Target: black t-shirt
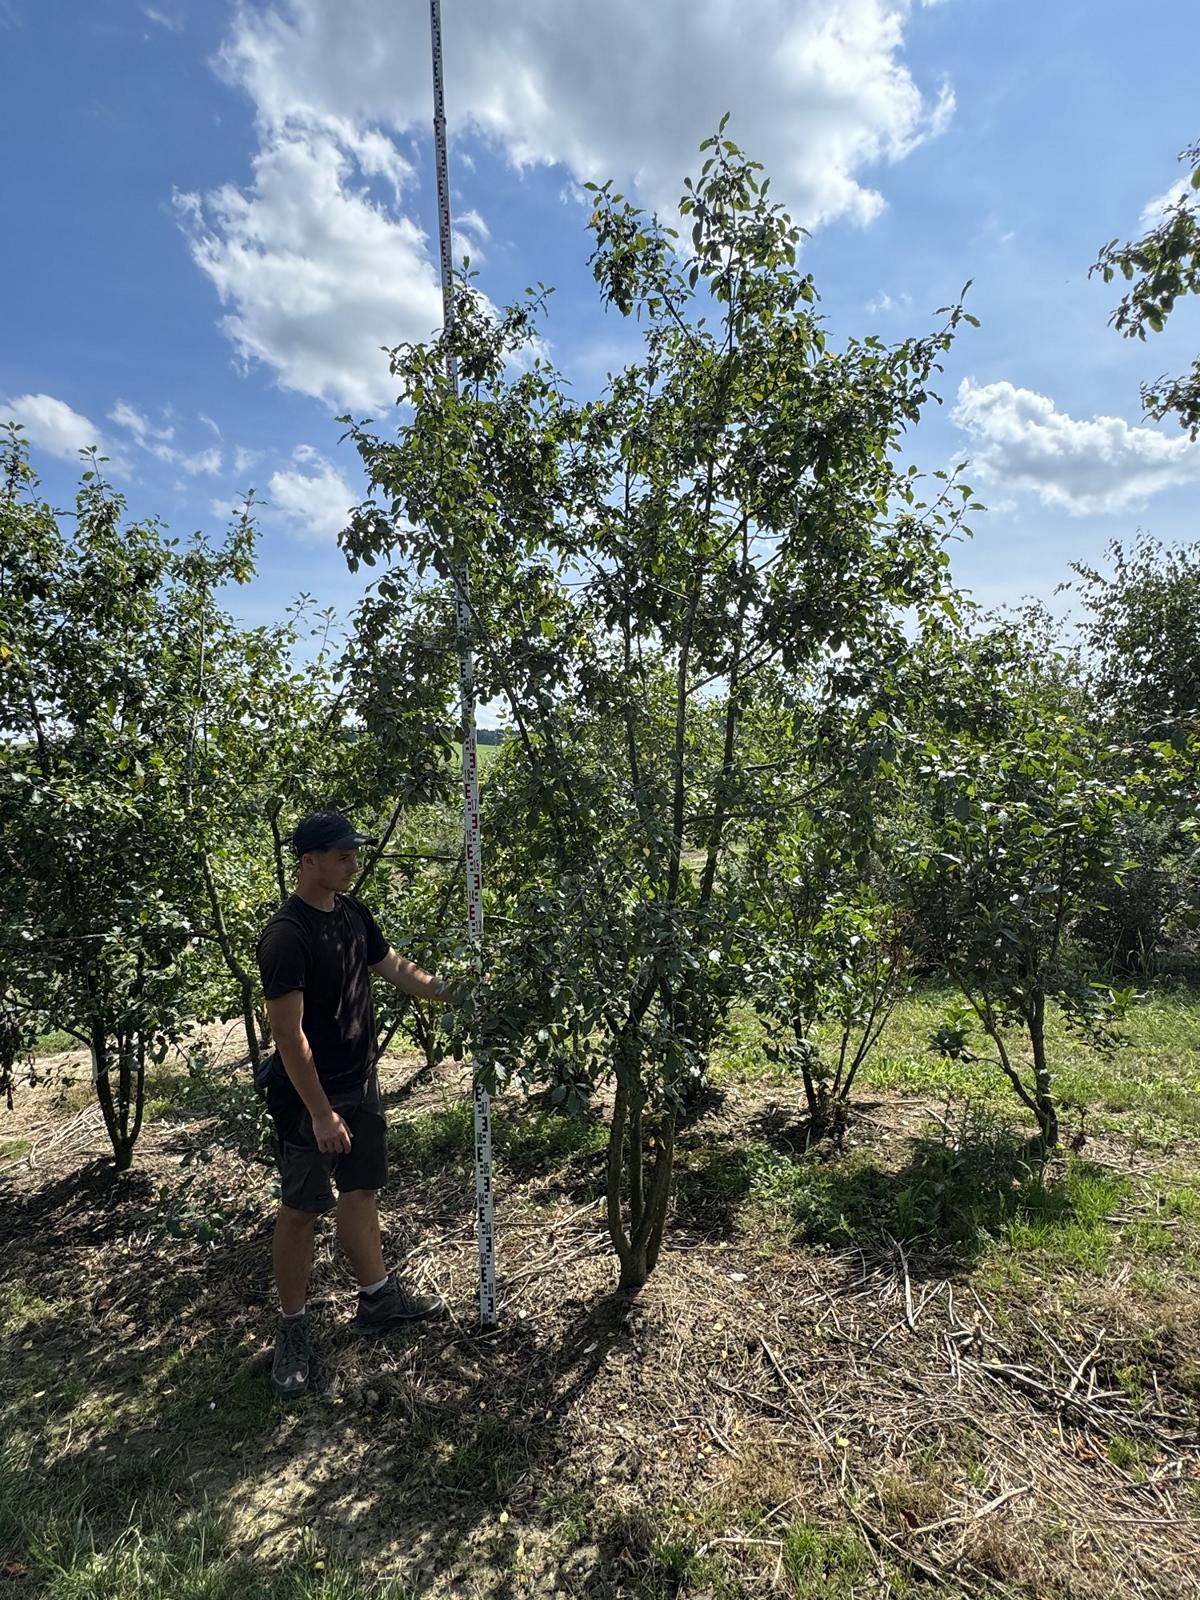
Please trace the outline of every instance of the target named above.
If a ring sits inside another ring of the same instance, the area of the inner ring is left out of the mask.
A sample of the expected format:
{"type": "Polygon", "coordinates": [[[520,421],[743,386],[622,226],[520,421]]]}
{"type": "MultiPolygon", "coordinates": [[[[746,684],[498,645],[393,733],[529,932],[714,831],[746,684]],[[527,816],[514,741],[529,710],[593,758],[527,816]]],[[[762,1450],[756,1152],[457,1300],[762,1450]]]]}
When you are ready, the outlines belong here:
{"type": "Polygon", "coordinates": [[[333,911],[325,912],[293,894],[271,919],[258,939],[257,956],[265,996],[269,1001],[298,990],[304,995],[302,1028],[312,1052],[319,1079],[327,1093],[356,1089],[368,1078],[375,1056],[375,1026],[369,967],[384,959],[389,946],[370,911],[351,896],[336,895],[333,911]]]}

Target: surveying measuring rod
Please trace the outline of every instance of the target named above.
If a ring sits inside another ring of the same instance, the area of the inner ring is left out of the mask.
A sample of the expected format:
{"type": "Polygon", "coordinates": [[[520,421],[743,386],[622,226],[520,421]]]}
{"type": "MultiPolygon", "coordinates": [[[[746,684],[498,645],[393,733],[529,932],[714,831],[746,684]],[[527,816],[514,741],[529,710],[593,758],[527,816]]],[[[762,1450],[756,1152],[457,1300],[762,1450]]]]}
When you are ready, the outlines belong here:
{"type": "MultiPolygon", "coordinates": [[[[467,566],[465,560],[454,568],[463,732],[463,777],[465,861],[468,913],[468,935],[476,979],[482,978],[482,938],[483,928],[481,842],[473,660],[467,566]]],[[[476,1231],[479,1261],[480,1317],[485,1329],[496,1326],[495,1251],[490,1102],[487,1090],[475,1076],[473,1061],[476,1203],[476,1231]]],[[[434,130],[444,326],[449,332],[454,318],[451,221],[445,117],[440,0],[431,0],[431,30],[434,102],[434,130]]],[[[457,361],[452,349],[446,352],[446,374],[457,393],[457,361]]]]}

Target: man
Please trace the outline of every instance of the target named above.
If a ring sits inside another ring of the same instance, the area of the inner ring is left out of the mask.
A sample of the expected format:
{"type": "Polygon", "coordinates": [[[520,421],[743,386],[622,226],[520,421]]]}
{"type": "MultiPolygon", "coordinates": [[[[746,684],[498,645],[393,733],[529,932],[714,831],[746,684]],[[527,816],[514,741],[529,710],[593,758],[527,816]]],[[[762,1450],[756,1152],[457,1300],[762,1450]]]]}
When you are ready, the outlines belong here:
{"type": "Polygon", "coordinates": [[[337,1237],[360,1285],[354,1329],[370,1335],[416,1319],[445,1314],[441,1298],[421,1294],[385,1270],[382,1254],[376,1193],[387,1175],[386,1127],[376,1075],[376,1045],[370,973],[377,973],[409,996],[444,1001],[448,991],[438,979],[396,955],[368,909],[345,892],[358,875],[358,848],[377,842],[357,832],[342,814],[325,811],[307,816],[295,829],[291,843],[299,864],[296,889],[259,936],[257,955],[276,1051],[265,1073],[266,1097],[278,1138],[282,1196],[273,1239],[273,1266],[280,1303],[280,1319],[271,1376],[273,1391],[283,1399],[297,1398],[307,1390],[312,1353],[305,1306],[317,1216],[335,1209],[337,1237]]]}

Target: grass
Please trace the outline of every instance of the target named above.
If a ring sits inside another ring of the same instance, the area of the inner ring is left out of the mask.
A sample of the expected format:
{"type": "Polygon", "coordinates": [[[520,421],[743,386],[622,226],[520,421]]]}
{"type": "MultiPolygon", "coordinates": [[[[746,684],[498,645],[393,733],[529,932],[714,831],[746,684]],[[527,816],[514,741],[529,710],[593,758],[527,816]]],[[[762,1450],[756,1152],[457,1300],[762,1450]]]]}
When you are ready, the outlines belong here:
{"type": "Polygon", "coordinates": [[[224,1521],[208,1506],[182,1510],[177,1496],[152,1490],[131,1505],[123,1503],[95,1471],[43,1472],[28,1449],[9,1447],[0,1457],[0,1593],[36,1600],[409,1600],[410,1590],[386,1579],[373,1580],[332,1560],[312,1541],[296,1556],[280,1560],[269,1575],[232,1550],[224,1521]],[[5,1577],[20,1587],[7,1588],[5,1577]]]}
{"type": "MultiPolygon", "coordinates": [[[[1193,988],[1159,982],[1132,1009],[1123,1028],[1124,1043],[1106,1052],[1069,1030],[1053,1007],[1048,1019],[1047,1043],[1059,1098],[1065,1104],[1067,1125],[1082,1124],[1086,1132],[1117,1131],[1150,1146],[1164,1146],[1179,1138],[1200,1136],[1200,994],[1193,988]]],[[[930,1039],[958,994],[946,988],[926,987],[911,993],[896,1007],[858,1078],[855,1090],[860,1096],[876,1088],[923,1096],[937,1095],[1021,1110],[989,1052],[988,1042],[977,1029],[972,1046],[981,1059],[969,1063],[946,1061],[930,1049],[930,1039]]],[[[761,1052],[762,1026],[752,1012],[742,1011],[733,1018],[725,1040],[713,1056],[715,1081],[772,1087],[792,1081],[788,1073],[766,1061],[761,1052]]],[[[1014,1029],[1005,1040],[1019,1064],[1028,1060],[1028,1041],[1014,1029]]],[[[831,1038],[818,1029],[817,1040],[831,1046],[831,1038]]]]}
{"type": "MultiPolygon", "coordinates": [[[[586,1157],[604,1150],[607,1134],[604,1124],[587,1119],[570,1117],[558,1112],[528,1111],[523,1114],[509,1113],[493,1122],[493,1147],[496,1175],[522,1179],[557,1170],[576,1157],[586,1157]]],[[[392,1160],[399,1166],[424,1171],[439,1167],[463,1169],[473,1147],[473,1105],[465,1100],[424,1115],[394,1123],[389,1130],[389,1149],[392,1160]]]]}
{"type": "Polygon", "coordinates": [[[788,1529],[782,1544],[782,1563],[798,1600],[839,1600],[852,1595],[858,1582],[868,1574],[872,1566],[870,1553],[857,1534],[849,1531],[824,1532],[802,1521],[788,1529]]]}
{"type": "MultiPolygon", "coordinates": [[[[1019,1141],[985,1118],[981,1126],[969,1124],[960,1144],[941,1133],[913,1140],[907,1164],[890,1170],[868,1151],[837,1158],[820,1151],[786,1155],[763,1143],[700,1152],[683,1160],[678,1183],[680,1208],[686,1220],[703,1221],[721,1212],[761,1246],[785,1247],[798,1241],[838,1248],[893,1240],[953,1252],[966,1262],[1019,1255],[1042,1267],[1103,1273],[1120,1238],[1107,1218],[1134,1194],[1132,1182],[1073,1155],[1053,1174],[1030,1164],[1019,1141]]],[[[1175,1249],[1172,1234],[1160,1228],[1164,1248],[1175,1249]]],[[[1135,1233],[1131,1242],[1145,1250],[1145,1240],[1135,1233]]]]}
{"type": "Polygon", "coordinates": [[[35,1056],[58,1054],[83,1048],[76,1037],[62,1030],[52,1030],[36,1039],[33,1049],[35,1056]]]}
{"type": "Polygon", "coordinates": [[[493,1494],[502,1498],[514,1488],[527,1464],[515,1444],[513,1431],[500,1419],[484,1416],[473,1423],[469,1436],[453,1444],[447,1443],[436,1473],[439,1480],[454,1492],[473,1495],[493,1494]]]}
{"type": "MultiPolygon", "coordinates": [[[[1123,1029],[1125,1043],[1113,1051],[1103,1051],[1069,1030],[1053,1009],[1048,1022],[1047,1041],[1059,1098],[1065,1104],[1068,1123],[1082,1120],[1090,1131],[1118,1131],[1155,1146],[1200,1133],[1200,998],[1194,990],[1160,984],[1132,1009],[1123,1029]]],[[[942,1092],[1005,1104],[1013,1098],[1006,1081],[989,1059],[966,1064],[942,1061],[929,1050],[929,1039],[954,995],[936,990],[911,995],[893,1014],[865,1071],[864,1086],[899,1088],[919,1093],[942,1092]]],[[[1018,1060],[1028,1059],[1028,1042],[1014,1030],[1007,1038],[1018,1060]]],[[[982,1058],[987,1056],[987,1041],[979,1034],[973,1045],[982,1058]]]]}

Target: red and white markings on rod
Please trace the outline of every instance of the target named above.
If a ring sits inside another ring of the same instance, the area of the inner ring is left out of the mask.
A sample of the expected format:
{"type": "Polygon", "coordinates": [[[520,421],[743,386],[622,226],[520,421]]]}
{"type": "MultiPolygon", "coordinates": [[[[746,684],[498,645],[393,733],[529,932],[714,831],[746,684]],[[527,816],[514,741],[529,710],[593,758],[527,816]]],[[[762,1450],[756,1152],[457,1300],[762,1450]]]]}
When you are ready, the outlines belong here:
{"type": "MultiPolygon", "coordinates": [[[[463,730],[464,849],[468,908],[468,935],[476,980],[482,978],[482,945],[483,925],[481,839],[469,581],[469,574],[464,564],[454,572],[463,730]]],[[[476,1076],[473,1059],[476,1199],[476,1233],[479,1263],[480,1318],[485,1330],[496,1326],[495,1249],[490,1099],[486,1089],[476,1076]]],[[[444,100],[440,0],[431,0],[431,37],[433,62],[434,124],[438,213],[444,323],[449,329],[453,322],[453,281],[451,221],[444,100]]],[[[446,372],[451,383],[457,391],[457,362],[452,352],[446,352],[446,372]]]]}

